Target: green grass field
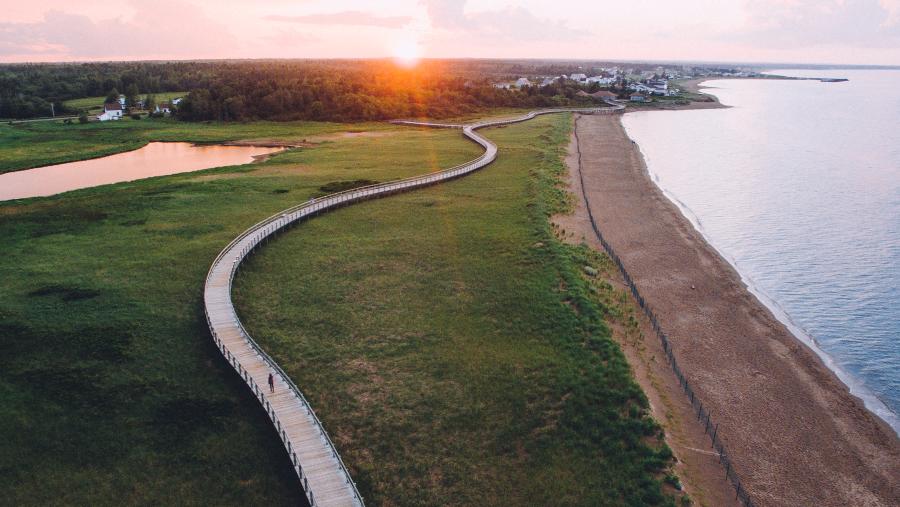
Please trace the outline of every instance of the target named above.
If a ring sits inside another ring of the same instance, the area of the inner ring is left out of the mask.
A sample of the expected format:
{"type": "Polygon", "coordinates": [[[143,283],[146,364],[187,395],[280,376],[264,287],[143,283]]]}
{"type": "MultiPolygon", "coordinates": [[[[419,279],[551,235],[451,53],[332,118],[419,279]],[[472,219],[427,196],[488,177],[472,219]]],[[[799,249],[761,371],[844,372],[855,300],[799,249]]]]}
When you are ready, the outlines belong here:
{"type": "MultiPolygon", "coordinates": [[[[671,457],[617,346],[609,338],[608,322],[626,322],[625,299],[606,284],[585,274],[584,265],[608,270],[607,259],[586,249],[565,246],[555,239],[546,216],[567,206],[566,194],[557,187],[561,150],[568,137],[570,118],[557,115],[487,132],[501,146],[500,160],[477,174],[436,187],[342,209],[300,225],[253,256],[238,278],[236,300],[250,331],[275,356],[308,395],[330,432],[370,505],[667,505],[673,502],[660,485],[671,457]]],[[[280,154],[261,164],[176,175],[72,192],[55,197],[0,203],[0,279],[0,435],[0,488],[9,504],[160,504],[287,505],[299,502],[298,484],[266,416],[211,343],[202,312],[202,284],[210,262],[231,238],[258,220],[348,180],[384,181],[447,167],[478,156],[480,149],[453,131],[356,124],[373,135],[334,137],[328,142],[280,154]]],[[[184,124],[162,120],[156,130],[123,120],[107,131],[115,139],[144,136],[300,139],[349,128],[334,124],[184,124]]],[[[65,138],[57,126],[24,129],[41,140],[21,141],[32,154],[65,138]]],[[[7,157],[7,145],[0,145],[0,160],[27,160],[28,153],[7,157]]]]}
{"type": "Polygon", "coordinates": [[[361,178],[381,181],[452,165],[476,156],[479,150],[452,131],[406,129],[396,136],[347,138],[280,155],[263,164],[179,175],[72,192],[61,196],[0,204],[0,279],[0,408],[0,485],[5,503],[16,505],[76,504],[85,505],[155,504],[296,505],[300,495],[288,461],[262,410],[212,346],[201,308],[203,278],[214,256],[232,237],[261,218],[308,198],[329,182],[361,178]]]}
{"type": "MultiPolygon", "coordinates": [[[[101,112],[106,96],[100,96],[96,97],[88,97],[68,100],[63,102],[66,107],[73,110],[82,110],[90,113],[101,112]]],[[[153,94],[156,99],[157,103],[169,101],[175,98],[187,96],[187,92],[160,92],[162,93],[153,94]]],[[[139,98],[144,98],[147,94],[141,94],[139,98]]]]}
{"type": "Polygon", "coordinates": [[[583,266],[607,267],[601,257],[585,249],[563,246],[552,234],[547,214],[565,208],[568,200],[555,184],[562,169],[560,154],[570,131],[570,117],[561,115],[485,132],[500,145],[500,160],[482,172],[445,185],[346,208],[311,221],[266,247],[240,272],[235,288],[237,308],[251,333],[292,376],[317,409],[367,499],[375,505],[650,505],[671,503],[653,475],[668,467],[670,454],[658,441],[656,424],[646,417],[646,403],[604,321],[623,314],[611,296],[612,288],[583,275],[583,266]]]}
{"type": "Polygon", "coordinates": [[[182,122],[172,119],[151,119],[133,120],[126,118],[118,121],[66,125],[60,122],[43,122],[19,123],[14,125],[0,124],[0,173],[112,154],[136,149],[152,141],[216,142],[237,141],[273,141],[302,142],[307,137],[351,130],[356,131],[374,131],[395,130],[399,129],[386,123],[346,124],[315,122],[196,123],[182,122]]]}

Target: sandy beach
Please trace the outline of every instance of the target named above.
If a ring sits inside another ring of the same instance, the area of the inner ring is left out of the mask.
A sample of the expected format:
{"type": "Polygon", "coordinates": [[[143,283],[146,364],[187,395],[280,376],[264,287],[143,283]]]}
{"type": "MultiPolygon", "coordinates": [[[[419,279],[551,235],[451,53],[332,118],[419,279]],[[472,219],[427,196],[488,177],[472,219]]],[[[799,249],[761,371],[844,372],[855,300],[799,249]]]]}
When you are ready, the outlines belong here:
{"type": "MultiPolygon", "coordinates": [[[[850,394],[848,388],[747,289],[737,272],[712,247],[650,179],[638,147],[627,136],[617,116],[579,116],[576,122],[582,160],[569,151],[570,186],[580,204],[574,215],[556,218],[562,227],[600,249],[585,210],[588,205],[600,229],[621,258],[646,300],[655,310],[674,347],[676,357],[695,391],[720,425],[718,431],[747,490],[756,505],[789,506],[900,505],[900,443],[894,431],[865,408],[862,401],[850,394]],[[579,176],[584,178],[584,200],[579,176]]],[[[678,470],[689,493],[702,505],[733,505],[734,491],[727,483],[700,425],[691,416],[690,406],[662,354],[658,341],[644,322],[644,338],[633,343],[621,342],[639,381],[647,393],[656,417],[666,428],[667,438],[679,460],[678,470]]]]}

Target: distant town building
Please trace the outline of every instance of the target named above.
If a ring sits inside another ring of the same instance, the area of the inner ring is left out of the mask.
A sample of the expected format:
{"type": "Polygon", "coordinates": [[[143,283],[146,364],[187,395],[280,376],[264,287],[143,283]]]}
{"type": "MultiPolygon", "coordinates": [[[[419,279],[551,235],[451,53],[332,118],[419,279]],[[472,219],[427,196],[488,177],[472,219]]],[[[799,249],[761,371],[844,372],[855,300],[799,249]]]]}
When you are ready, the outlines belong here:
{"type": "Polygon", "coordinates": [[[113,102],[109,103],[104,103],[104,112],[96,117],[100,121],[117,120],[121,118],[123,113],[123,105],[119,102],[113,102]]]}
{"type": "Polygon", "coordinates": [[[615,81],[615,78],[610,77],[598,76],[587,77],[586,81],[589,83],[597,83],[601,85],[609,85],[615,81]]]}
{"type": "Polygon", "coordinates": [[[531,86],[532,83],[526,78],[522,77],[517,80],[514,85],[515,87],[520,88],[527,86],[531,86]]]}
{"type": "Polygon", "coordinates": [[[583,82],[587,80],[587,76],[585,74],[581,73],[574,73],[569,76],[569,79],[579,82],[583,82]]]}
{"type": "Polygon", "coordinates": [[[633,102],[647,102],[649,101],[647,97],[641,94],[632,94],[630,97],[630,101],[633,102]]]}

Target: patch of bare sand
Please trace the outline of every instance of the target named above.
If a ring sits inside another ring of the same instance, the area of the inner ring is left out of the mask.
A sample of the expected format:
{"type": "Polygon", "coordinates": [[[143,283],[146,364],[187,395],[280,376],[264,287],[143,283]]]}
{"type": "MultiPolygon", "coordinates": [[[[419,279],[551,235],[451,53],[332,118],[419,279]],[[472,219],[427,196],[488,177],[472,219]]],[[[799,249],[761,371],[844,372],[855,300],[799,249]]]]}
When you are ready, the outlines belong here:
{"type": "MultiPolygon", "coordinates": [[[[618,117],[582,116],[577,120],[584,184],[593,218],[630,272],[645,299],[653,307],[669,337],[685,376],[719,425],[719,433],[748,492],[758,505],[789,506],[895,506],[900,505],[900,444],[893,430],[865,409],[833,373],[747,290],[736,271],[716,252],[651,181],[637,146],[627,136],[618,117]]],[[[685,395],[671,386],[672,374],[654,337],[624,347],[638,379],[647,391],[659,420],[666,424],[670,442],[687,472],[685,479],[691,487],[704,487],[703,501],[718,506],[723,486],[708,481],[703,455],[691,449],[708,449],[708,440],[697,442],[696,432],[684,414],[685,395]],[[669,410],[681,424],[670,424],[669,410]]],[[[653,337],[644,322],[644,337],[653,337]]]]}
{"type": "MultiPolygon", "coordinates": [[[[652,415],[664,428],[667,443],[678,460],[675,468],[685,491],[697,505],[713,507],[738,505],[734,499],[734,490],[726,480],[722,469],[701,424],[697,421],[690,404],[684,394],[677,379],[666,361],[664,352],[653,332],[649,321],[642,312],[632,311],[639,323],[639,330],[636,334],[619,325],[611,324],[613,337],[623,349],[634,376],[648,398],[652,415]]],[[[566,156],[567,174],[565,178],[566,185],[574,197],[574,211],[569,214],[555,215],[552,219],[560,236],[572,244],[585,244],[602,252],[602,246],[592,227],[582,187],[577,141],[573,132],[566,156]]],[[[599,274],[620,292],[627,292],[624,280],[618,271],[599,274]]],[[[628,306],[637,308],[628,291],[628,306]]]]}

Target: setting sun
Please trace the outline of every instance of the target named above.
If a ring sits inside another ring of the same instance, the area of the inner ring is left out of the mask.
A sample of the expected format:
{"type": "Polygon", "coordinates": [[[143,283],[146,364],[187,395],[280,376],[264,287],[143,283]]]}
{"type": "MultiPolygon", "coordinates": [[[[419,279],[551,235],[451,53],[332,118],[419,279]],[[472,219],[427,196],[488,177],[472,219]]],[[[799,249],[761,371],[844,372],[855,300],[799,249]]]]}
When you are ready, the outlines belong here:
{"type": "Polygon", "coordinates": [[[393,60],[400,66],[410,68],[415,66],[419,61],[422,55],[422,50],[418,42],[411,39],[406,39],[396,42],[392,48],[393,60]]]}

